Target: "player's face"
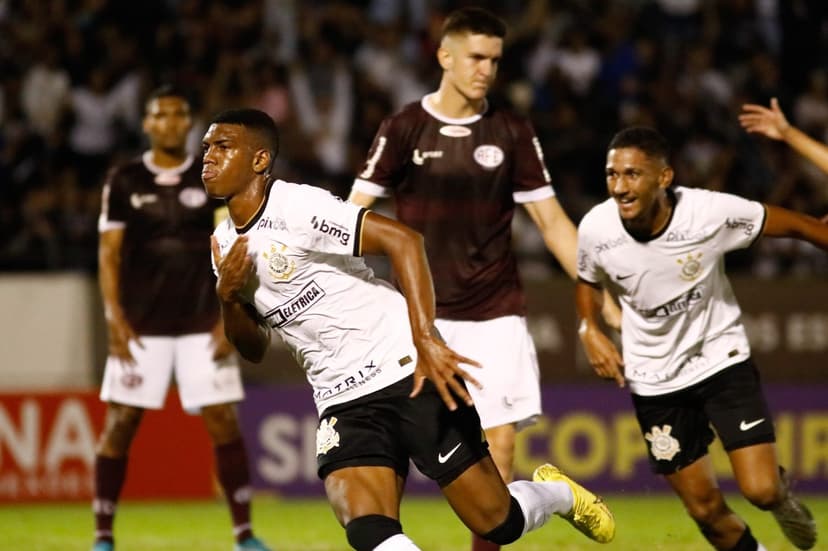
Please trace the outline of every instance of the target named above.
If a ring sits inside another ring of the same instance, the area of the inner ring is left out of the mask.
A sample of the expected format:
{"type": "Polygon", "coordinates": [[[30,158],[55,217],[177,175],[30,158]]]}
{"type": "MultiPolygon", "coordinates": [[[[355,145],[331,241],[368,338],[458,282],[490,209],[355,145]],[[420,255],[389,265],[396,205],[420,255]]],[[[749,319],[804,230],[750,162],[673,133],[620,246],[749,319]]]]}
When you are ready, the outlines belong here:
{"type": "Polygon", "coordinates": [[[243,126],[231,124],[212,124],[208,129],[202,141],[203,158],[202,181],[208,194],[213,197],[226,198],[242,192],[250,182],[255,173],[253,167],[255,150],[250,141],[250,137],[243,126]]]}
{"type": "Polygon", "coordinates": [[[659,200],[665,196],[665,191],[672,181],[673,175],[672,169],[662,159],[650,157],[637,147],[609,149],[605,171],[609,195],[616,201],[621,220],[645,226],[654,222],[664,202],[659,200]]]}
{"type": "Polygon", "coordinates": [[[480,34],[448,35],[444,41],[439,55],[439,59],[447,77],[458,91],[469,100],[479,100],[485,97],[494,81],[497,73],[499,62],[502,56],[502,38],[480,34]]]}
{"type": "Polygon", "coordinates": [[[185,147],[187,136],[192,126],[192,122],[189,104],[182,98],[174,96],[155,98],[148,103],[143,123],[143,128],[151,143],[152,147],[157,147],[163,149],[180,149],[185,147]]]}

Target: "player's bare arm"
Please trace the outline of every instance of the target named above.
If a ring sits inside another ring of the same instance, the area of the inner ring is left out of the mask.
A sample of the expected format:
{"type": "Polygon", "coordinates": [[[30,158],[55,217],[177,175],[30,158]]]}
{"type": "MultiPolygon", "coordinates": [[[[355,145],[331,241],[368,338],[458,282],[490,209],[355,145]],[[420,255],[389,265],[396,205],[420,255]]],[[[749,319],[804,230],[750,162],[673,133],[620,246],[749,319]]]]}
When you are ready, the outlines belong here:
{"type": "Polygon", "coordinates": [[[121,252],[124,233],[124,229],[112,229],[101,233],[99,240],[99,283],[105,310],[105,315],[108,331],[108,340],[109,354],[131,364],[135,362],[128,345],[129,341],[133,340],[140,345],[140,340],[127,320],[123,311],[120,301],[120,278],[121,252]]]}
{"type": "Polygon", "coordinates": [[[828,250],[828,225],[824,224],[821,220],[811,216],[772,205],[765,205],[766,211],[766,219],[762,232],[763,236],[778,237],[790,237],[805,240],[823,249],[828,250]]]}
{"type": "Polygon", "coordinates": [[[739,117],[740,124],[750,133],[760,134],[772,139],[785,141],[799,153],[818,166],[824,172],[828,173],[828,146],[814,139],[790,124],[782,111],[776,98],[772,98],[770,108],[755,104],[746,104],[742,106],[742,112],[739,117]]]}
{"type": "Polygon", "coordinates": [[[362,233],[362,253],[367,254],[383,254],[389,257],[407,304],[414,343],[418,352],[418,364],[415,370],[415,386],[410,396],[415,396],[421,391],[425,377],[432,381],[449,409],[454,410],[457,406],[452,394],[471,406],[472,400],[457,376],[479,386],[478,382],[458,364],[466,364],[479,367],[478,363],[462,356],[447,347],[434,331],[435,299],[432,281],[421,235],[403,224],[369,211],[364,218],[362,233]]]}
{"type": "Polygon", "coordinates": [[[270,341],[270,330],[259,318],[250,305],[242,301],[239,293],[247,283],[254,270],[254,266],[248,253],[246,236],[240,236],[233,245],[226,256],[222,258],[216,238],[211,236],[211,247],[214,261],[217,267],[218,277],[216,289],[220,304],[225,333],[228,339],[244,358],[258,364],[263,358],[270,341]]]}
{"type": "Polygon", "coordinates": [[[370,208],[376,201],[377,197],[373,196],[357,190],[353,188],[348,198],[349,202],[366,208],[370,208]]]}
{"type": "Polygon", "coordinates": [[[623,359],[615,344],[603,333],[598,322],[598,316],[602,309],[602,303],[604,299],[601,289],[579,279],[576,284],[575,298],[577,311],[581,322],[578,332],[589,362],[596,374],[603,378],[615,380],[619,387],[623,387],[625,383],[623,372],[623,359]]]}
{"type": "MultiPolygon", "coordinates": [[[[537,201],[529,202],[524,205],[531,218],[540,231],[548,250],[554,255],[566,272],[573,280],[577,278],[576,260],[577,254],[577,231],[574,225],[555,197],[550,197],[537,201]]],[[[607,324],[614,329],[620,329],[621,319],[621,313],[618,306],[609,294],[605,292],[602,309],[602,316],[607,324]]]]}

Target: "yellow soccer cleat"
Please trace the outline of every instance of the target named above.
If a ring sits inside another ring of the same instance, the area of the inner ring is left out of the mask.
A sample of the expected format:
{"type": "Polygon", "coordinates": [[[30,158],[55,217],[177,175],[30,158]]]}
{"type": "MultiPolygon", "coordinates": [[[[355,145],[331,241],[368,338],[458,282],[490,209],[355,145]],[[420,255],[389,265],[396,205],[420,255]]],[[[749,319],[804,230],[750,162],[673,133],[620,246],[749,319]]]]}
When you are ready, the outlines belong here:
{"type": "Polygon", "coordinates": [[[533,482],[550,482],[559,481],[566,482],[572,490],[573,496],[573,508],[569,513],[560,515],[581,532],[591,539],[601,543],[607,543],[613,540],[615,533],[615,519],[603,500],[564,474],[556,467],[550,464],[545,464],[538,467],[533,474],[533,482]]]}

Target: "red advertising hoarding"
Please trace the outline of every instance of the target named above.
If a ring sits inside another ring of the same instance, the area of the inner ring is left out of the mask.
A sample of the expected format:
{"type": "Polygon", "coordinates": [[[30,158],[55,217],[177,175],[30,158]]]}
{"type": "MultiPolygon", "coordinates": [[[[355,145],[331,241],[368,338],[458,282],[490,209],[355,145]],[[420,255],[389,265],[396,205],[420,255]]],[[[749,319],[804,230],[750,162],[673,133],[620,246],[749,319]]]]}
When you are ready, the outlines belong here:
{"type": "MultiPolygon", "coordinates": [[[[0,502],[91,500],[94,486],[94,472],[95,446],[103,424],[105,405],[98,398],[96,392],[65,392],[0,394],[0,502]]],[[[182,411],[175,394],[171,393],[163,410],[146,412],[130,453],[127,481],[122,495],[124,499],[163,498],[202,498],[215,496],[212,451],[201,417],[189,415],[182,411]]]]}

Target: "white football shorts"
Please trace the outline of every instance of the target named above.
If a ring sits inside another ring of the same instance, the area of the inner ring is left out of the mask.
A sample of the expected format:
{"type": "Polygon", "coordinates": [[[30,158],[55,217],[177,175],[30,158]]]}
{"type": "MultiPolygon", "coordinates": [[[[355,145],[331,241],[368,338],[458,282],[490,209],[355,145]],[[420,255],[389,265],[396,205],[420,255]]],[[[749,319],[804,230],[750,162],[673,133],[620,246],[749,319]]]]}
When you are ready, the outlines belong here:
{"type": "Polygon", "coordinates": [[[213,352],[212,337],[208,332],[173,337],[163,336],[140,336],[142,347],[134,341],[129,341],[130,350],[135,360],[135,365],[127,365],[119,359],[111,356],[107,358],[100,396],[103,401],[150,409],[162,409],[174,371],[180,401],[183,409],[197,413],[203,406],[240,401],[245,397],[237,358],[234,354],[217,362],[212,358],[213,352]]]}
{"type": "Polygon", "coordinates": [[[437,319],[435,325],[450,348],[460,354],[481,364],[482,368],[462,366],[484,386],[481,390],[470,384],[466,386],[473,399],[484,429],[514,423],[519,430],[534,423],[541,414],[541,403],[539,369],[536,351],[524,317],[518,316],[507,316],[483,321],[464,321],[437,319]]]}

